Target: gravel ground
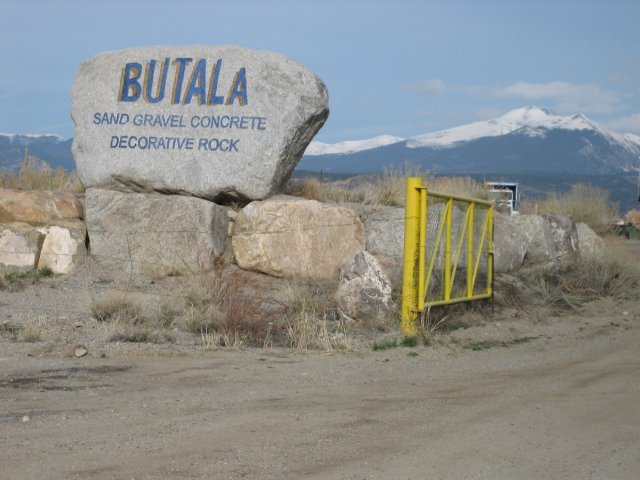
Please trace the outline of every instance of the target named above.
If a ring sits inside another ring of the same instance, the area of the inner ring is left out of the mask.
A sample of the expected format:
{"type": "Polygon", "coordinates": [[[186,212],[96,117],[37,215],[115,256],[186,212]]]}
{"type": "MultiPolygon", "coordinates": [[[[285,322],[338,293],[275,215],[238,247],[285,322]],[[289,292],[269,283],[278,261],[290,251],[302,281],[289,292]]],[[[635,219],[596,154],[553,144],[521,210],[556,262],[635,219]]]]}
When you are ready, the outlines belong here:
{"type": "Polygon", "coordinates": [[[488,321],[436,337],[431,346],[372,351],[372,336],[356,337],[352,350],[342,354],[300,353],[291,349],[204,350],[196,336],[175,331],[176,343],[142,344],[109,341],[109,327],[91,317],[91,298],[124,289],[141,302],[179,302],[183,279],[173,278],[116,283],[101,278],[99,267],[88,262],[76,275],[43,280],[18,291],[0,290],[0,404],[1,479],[240,479],[425,479],[637,479],[640,471],[640,355],[640,300],[617,302],[605,298],[581,313],[552,316],[548,312],[501,308],[488,321]],[[27,342],[11,326],[30,325],[38,330],[41,341],[27,342]],[[75,359],[73,350],[80,344],[87,347],[88,355],[75,359]]]}

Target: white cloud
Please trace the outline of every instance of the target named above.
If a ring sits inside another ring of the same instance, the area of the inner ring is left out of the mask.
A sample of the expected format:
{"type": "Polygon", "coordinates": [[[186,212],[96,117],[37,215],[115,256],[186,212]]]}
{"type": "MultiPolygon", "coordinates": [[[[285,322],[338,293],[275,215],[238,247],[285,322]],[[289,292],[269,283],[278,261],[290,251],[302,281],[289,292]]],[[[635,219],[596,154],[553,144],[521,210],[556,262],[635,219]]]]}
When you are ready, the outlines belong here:
{"type": "Polygon", "coordinates": [[[546,83],[540,83],[518,82],[496,90],[495,95],[499,97],[517,98],[526,100],[543,99],[554,101],[556,110],[567,113],[611,113],[620,109],[620,98],[618,94],[604,89],[597,85],[591,84],[576,85],[568,82],[555,81],[546,83]]]}
{"type": "Polygon", "coordinates": [[[629,133],[640,134],[640,113],[630,115],[613,119],[606,122],[607,126],[613,130],[623,133],[629,133]]]}
{"type": "Polygon", "coordinates": [[[443,81],[438,79],[428,79],[416,84],[409,86],[409,90],[414,93],[425,94],[441,94],[446,92],[447,87],[443,81]]]}

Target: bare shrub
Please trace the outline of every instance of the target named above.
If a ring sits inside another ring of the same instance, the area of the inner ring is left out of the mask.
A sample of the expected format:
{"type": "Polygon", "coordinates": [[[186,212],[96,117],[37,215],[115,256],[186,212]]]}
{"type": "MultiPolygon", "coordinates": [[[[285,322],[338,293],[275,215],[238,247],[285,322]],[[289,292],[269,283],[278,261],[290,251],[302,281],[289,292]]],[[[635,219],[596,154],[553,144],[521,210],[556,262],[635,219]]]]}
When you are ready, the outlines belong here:
{"type": "Polygon", "coordinates": [[[0,187],[14,189],[63,191],[74,193],[82,192],[84,189],[75,172],[67,172],[60,168],[53,170],[45,163],[32,156],[25,156],[21,164],[20,170],[15,173],[4,173],[0,172],[0,187]]]}
{"type": "Polygon", "coordinates": [[[322,201],[325,200],[325,189],[323,184],[318,179],[312,178],[303,178],[305,179],[291,181],[285,193],[301,197],[312,200],[322,201]]]}
{"type": "Polygon", "coordinates": [[[482,185],[482,184],[470,177],[430,177],[426,179],[425,183],[428,189],[441,193],[483,199],[488,199],[488,192],[482,185]]]}
{"type": "Polygon", "coordinates": [[[303,352],[310,350],[320,350],[329,352],[351,350],[352,342],[344,322],[339,321],[334,301],[326,288],[302,283],[289,283],[279,293],[277,301],[281,303],[285,308],[284,322],[286,338],[289,346],[293,347],[303,352]]]}
{"type": "Polygon", "coordinates": [[[622,247],[612,242],[608,242],[607,247],[601,254],[582,258],[577,264],[567,267],[564,271],[558,272],[541,271],[536,275],[532,275],[531,278],[544,301],[557,310],[568,309],[580,310],[586,303],[605,297],[617,299],[627,299],[636,298],[640,283],[640,266],[637,257],[622,247]]]}
{"type": "Polygon", "coordinates": [[[134,304],[125,293],[118,292],[99,297],[92,297],[90,309],[93,316],[100,322],[111,321],[128,321],[134,323],[141,317],[142,310],[140,305],[134,304]]]}
{"type": "Polygon", "coordinates": [[[247,343],[254,345],[263,345],[269,325],[257,315],[258,306],[251,296],[247,294],[246,289],[240,280],[231,276],[224,276],[215,272],[195,276],[189,288],[184,294],[187,301],[187,307],[183,315],[184,328],[191,333],[199,333],[205,339],[204,335],[218,335],[236,338],[236,334],[246,339],[247,343]]]}
{"type": "Polygon", "coordinates": [[[609,201],[609,195],[607,191],[587,184],[577,184],[572,186],[570,191],[563,194],[551,193],[547,200],[536,202],[527,202],[523,204],[522,209],[523,213],[545,214],[550,213],[569,215],[577,223],[581,222],[587,224],[599,235],[612,233],[612,224],[617,215],[617,206],[612,205],[609,201]]]}

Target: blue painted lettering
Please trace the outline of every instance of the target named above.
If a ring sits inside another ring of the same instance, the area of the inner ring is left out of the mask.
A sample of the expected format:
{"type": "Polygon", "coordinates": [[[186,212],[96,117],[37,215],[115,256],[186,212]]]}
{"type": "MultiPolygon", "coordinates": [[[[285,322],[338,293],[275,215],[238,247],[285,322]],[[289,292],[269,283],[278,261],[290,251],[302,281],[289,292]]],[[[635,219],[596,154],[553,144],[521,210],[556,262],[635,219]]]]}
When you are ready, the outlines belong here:
{"type": "Polygon", "coordinates": [[[139,80],[142,73],[142,66],[138,63],[127,63],[122,72],[120,86],[119,101],[134,102],[140,97],[142,90],[139,80]]]}

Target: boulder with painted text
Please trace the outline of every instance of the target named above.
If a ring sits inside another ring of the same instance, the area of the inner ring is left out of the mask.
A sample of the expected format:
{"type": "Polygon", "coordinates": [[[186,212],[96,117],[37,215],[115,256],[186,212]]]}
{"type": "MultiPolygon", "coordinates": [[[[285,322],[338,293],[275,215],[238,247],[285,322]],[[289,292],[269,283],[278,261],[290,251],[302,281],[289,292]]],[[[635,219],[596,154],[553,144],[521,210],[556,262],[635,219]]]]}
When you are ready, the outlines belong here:
{"type": "Polygon", "coordinates": [[[85,187],[136,192],[155,192],[191,195],[217,201],[231,198],[264,199],[282,190],[309,143],[328,117],[328,93],[322,81],[310,70],[278,53],[252,50],[235,46],[137,47],[98,55],[80,64],[72,90],[72,116],[75,126],[73,152],[79,177],[85,187]]]}

